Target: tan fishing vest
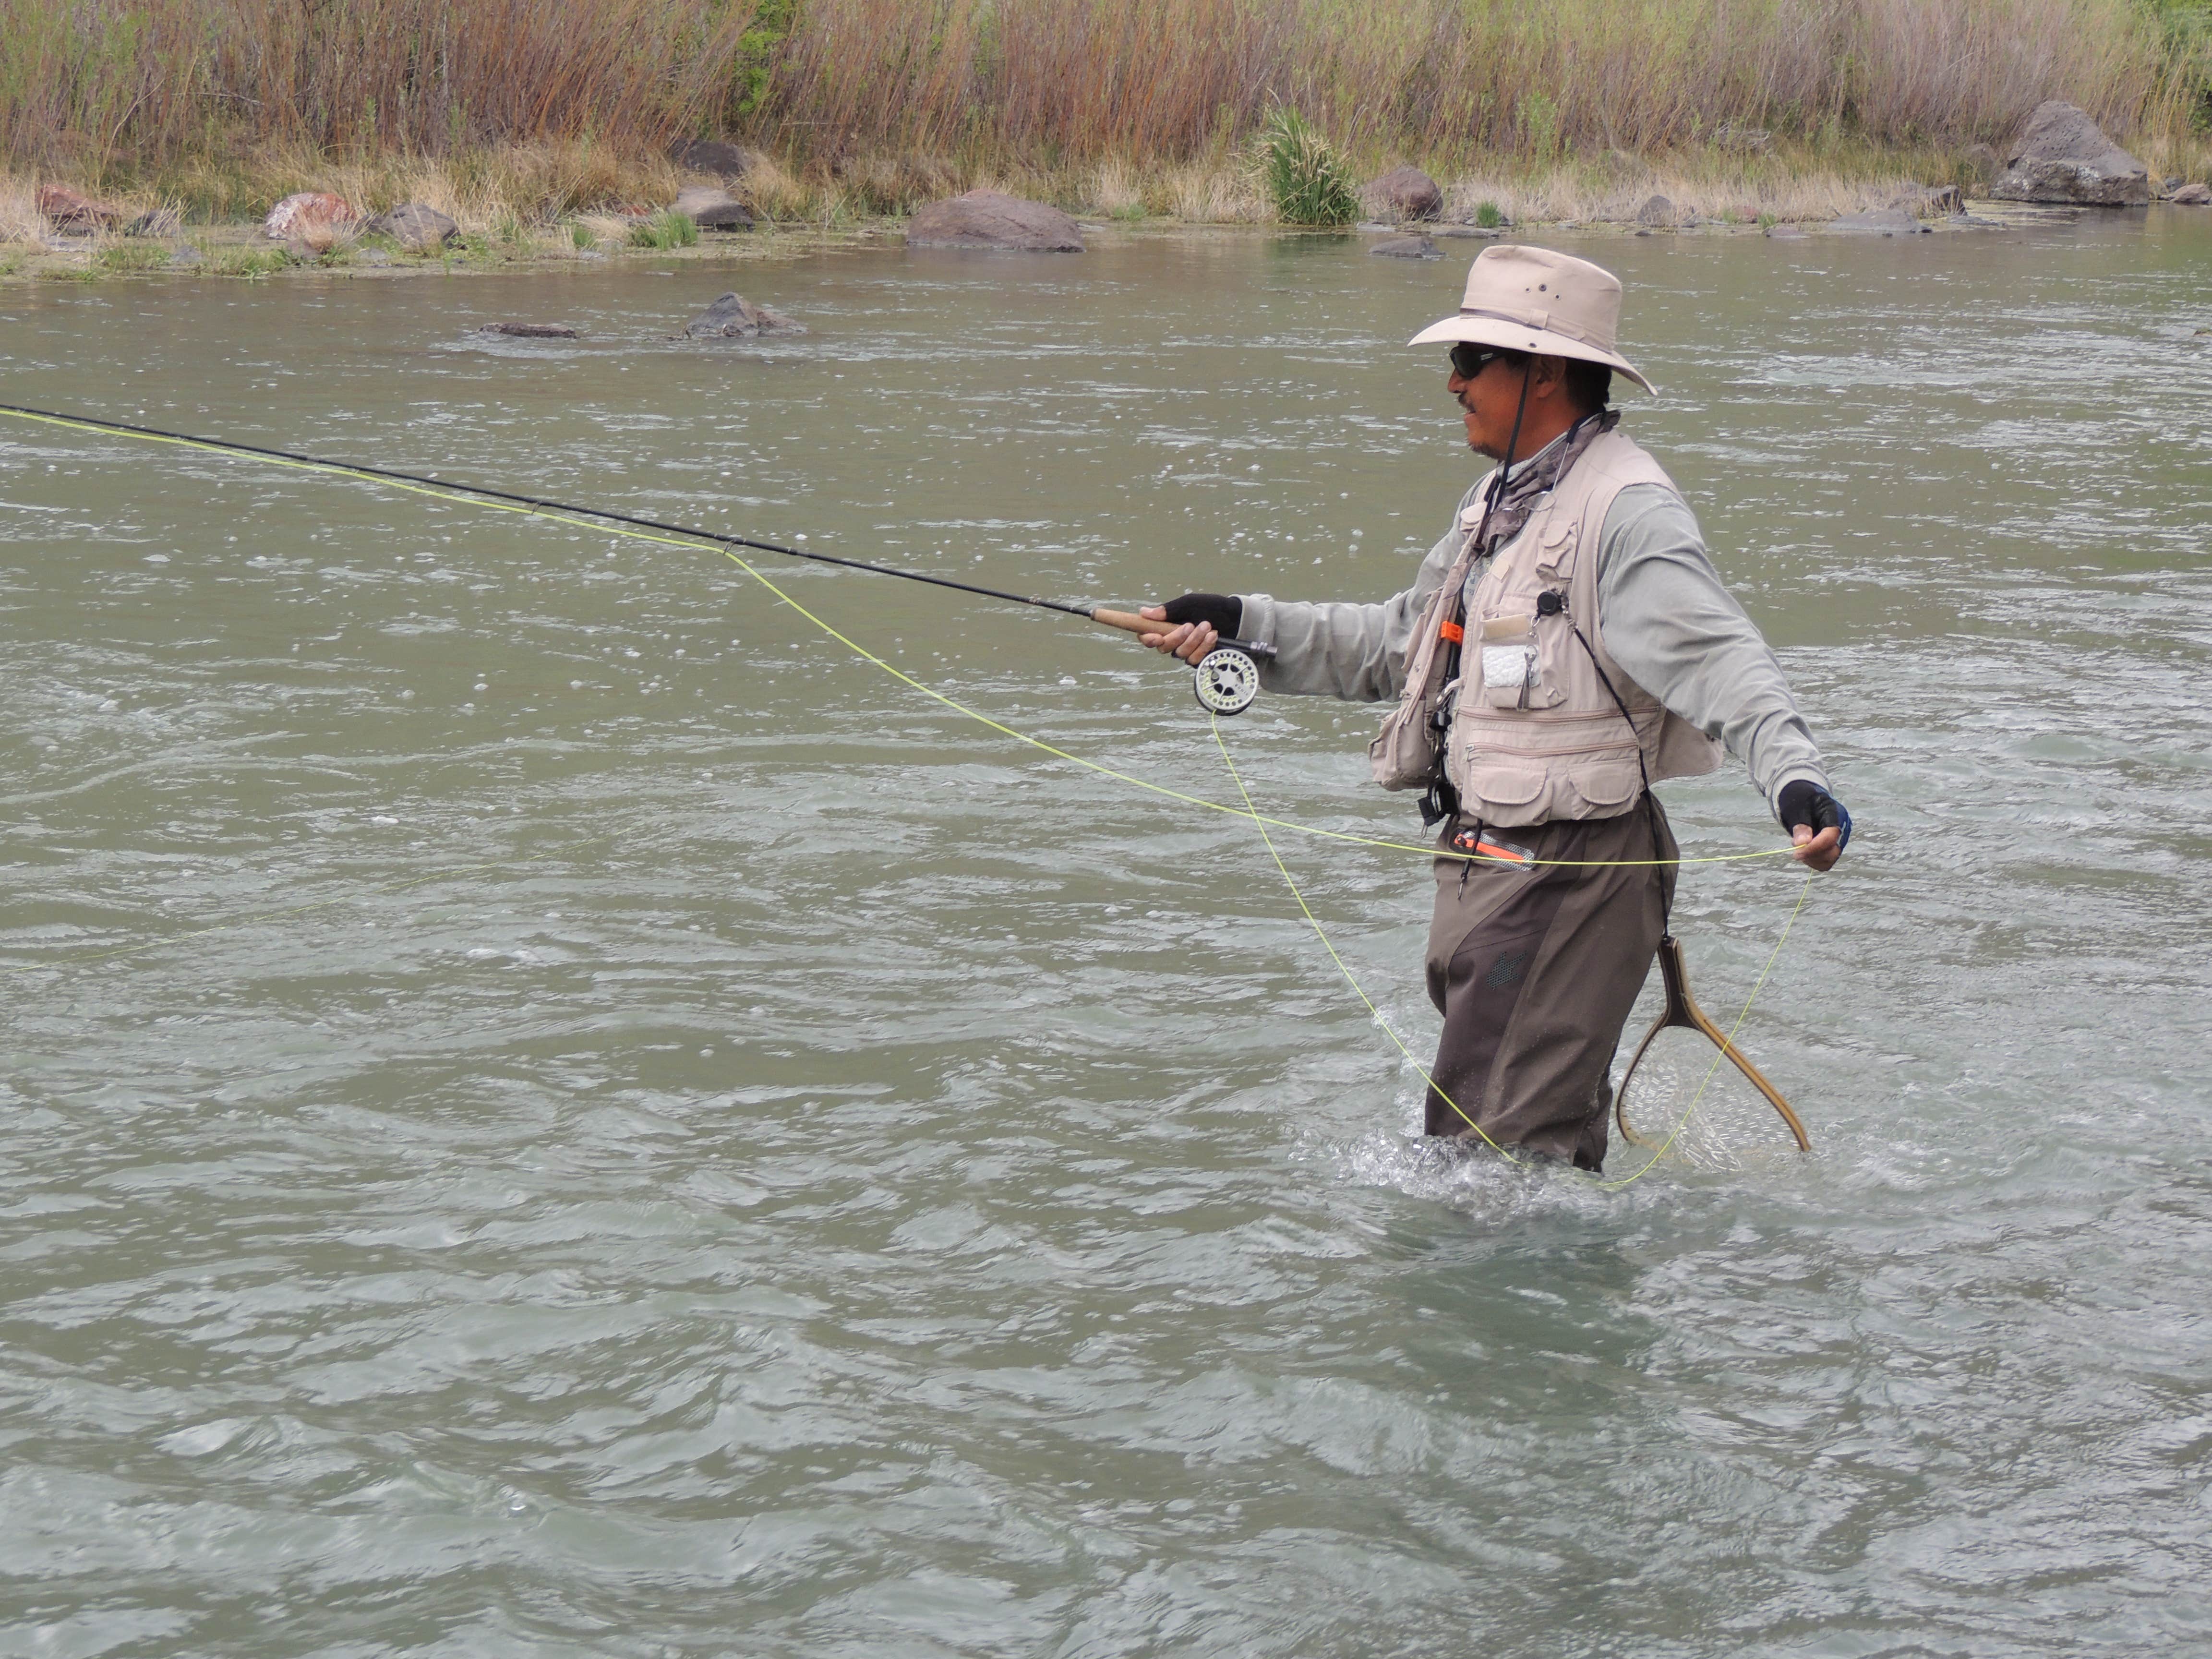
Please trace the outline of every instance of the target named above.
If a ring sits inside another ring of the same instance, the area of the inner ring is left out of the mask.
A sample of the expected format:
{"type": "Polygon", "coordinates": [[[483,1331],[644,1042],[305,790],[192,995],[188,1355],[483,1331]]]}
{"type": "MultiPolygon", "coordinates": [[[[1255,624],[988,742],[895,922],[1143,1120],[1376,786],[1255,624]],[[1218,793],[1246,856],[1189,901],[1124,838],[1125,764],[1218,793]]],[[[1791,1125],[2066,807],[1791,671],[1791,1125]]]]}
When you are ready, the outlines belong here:
{"type": "MultiPolygon", "coordinates": [[[[1615,431],[1599,435],[1480,575],[1469,601],[1444,762],[1464,817],[1501,828],[1619,816],[1635,805],[1643,781],[1709,773],[1722,763],[1723,747],[1670,712],[1630,678],[1608,653],[1598,621],[1598,538],[1615,495],[1631,483],[1674,483],[1642,448],[1615,431]],[[1544,615],[1538,601],[1547,592],[1559,595],[1565,609],[1544,615]]],[[[1402,701],[1370,749],[1376,780],[1386,788],[1425,788],[1433,777],[1437,737],[1431,717],[1445,694],[1446,628],[1474,558],[1480,492],[1462,518],[1467,541],[1417,629],[1402,701]]]]}

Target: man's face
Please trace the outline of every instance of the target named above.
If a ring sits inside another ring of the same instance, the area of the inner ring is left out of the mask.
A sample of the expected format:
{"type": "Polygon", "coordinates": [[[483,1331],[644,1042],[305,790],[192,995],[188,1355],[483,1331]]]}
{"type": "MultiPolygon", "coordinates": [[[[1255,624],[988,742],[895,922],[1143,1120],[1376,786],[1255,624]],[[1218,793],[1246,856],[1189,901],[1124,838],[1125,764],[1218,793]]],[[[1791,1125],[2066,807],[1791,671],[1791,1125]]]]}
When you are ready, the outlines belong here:
{"type": "Polygon", "coordinates": [[[1498,357],[1482,364],[1472,378],[1463,376],[1454,368],[1448,369],[1448,390],[1462,408],[1468,442],[1476,453],[1493,460],[1502,458],[1512,436],[1515,416],[1520,403],[1524,373],[1534,366],[1527,359],[1514,362],[1498,357]]]}

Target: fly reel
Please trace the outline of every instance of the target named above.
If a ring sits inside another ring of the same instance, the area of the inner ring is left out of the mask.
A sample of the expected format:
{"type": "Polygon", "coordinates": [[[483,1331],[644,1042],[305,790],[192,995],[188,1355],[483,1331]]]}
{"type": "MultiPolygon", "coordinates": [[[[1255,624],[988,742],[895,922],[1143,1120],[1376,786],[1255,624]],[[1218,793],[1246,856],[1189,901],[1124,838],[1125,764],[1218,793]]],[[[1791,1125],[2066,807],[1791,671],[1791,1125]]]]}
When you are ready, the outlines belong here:
{"type": "Polygon", "coordinates": [[[1254,655],[1242,647],[1225,645],[1216,647],[1199,662],[1194,671],[1194,692],[1200,705],[1215,715],[1237,715],[1252,705],[1260,690],[1259,667],[1254,655]]]}

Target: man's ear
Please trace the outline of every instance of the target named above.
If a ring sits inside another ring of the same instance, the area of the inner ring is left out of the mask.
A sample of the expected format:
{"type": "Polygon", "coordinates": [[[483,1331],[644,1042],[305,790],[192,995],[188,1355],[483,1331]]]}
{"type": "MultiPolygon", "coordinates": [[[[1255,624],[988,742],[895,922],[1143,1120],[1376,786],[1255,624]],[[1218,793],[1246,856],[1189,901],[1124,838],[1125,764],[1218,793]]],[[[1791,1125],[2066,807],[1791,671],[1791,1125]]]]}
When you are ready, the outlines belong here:
{"type": "Polygon", "coordinates": [[[1563,388],[1565,376],[1565,359],[1556,355],[1537,356],[1532,362],[1531,393],[1553,394],[1563,388]]]}

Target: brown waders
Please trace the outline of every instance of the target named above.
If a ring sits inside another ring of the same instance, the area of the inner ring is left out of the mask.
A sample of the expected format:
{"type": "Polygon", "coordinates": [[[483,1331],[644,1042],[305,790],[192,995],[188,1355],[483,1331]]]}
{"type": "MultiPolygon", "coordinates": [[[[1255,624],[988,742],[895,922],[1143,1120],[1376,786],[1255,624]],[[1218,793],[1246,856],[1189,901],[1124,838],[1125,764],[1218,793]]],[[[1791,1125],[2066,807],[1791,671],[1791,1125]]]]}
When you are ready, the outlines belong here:
{"type": "MultiPolygon", "coordinates": [[[[1673,862],[1679,851],[1658,800],[1646,793],[1633,810],[1613,819],[1568,820],[1487,832],[1487,839],[1527,851],[1536,860],[1643,861],[1609,868],[1537,864],[1527,868],[1447,858],[1437,860],[1437,890],[1426,964],[1430,995],[1445,1018],[1425,1112],[1425,1133],[1483,1144],[1468,1117],[1497,1144],[1600,1170],[1607,1146],[1610,1061],[1664,931],[1677,873],[1673,862]]],[[[1474,824],[1461,819],[1448,832],[1444,842],[1474,824]]]]}

